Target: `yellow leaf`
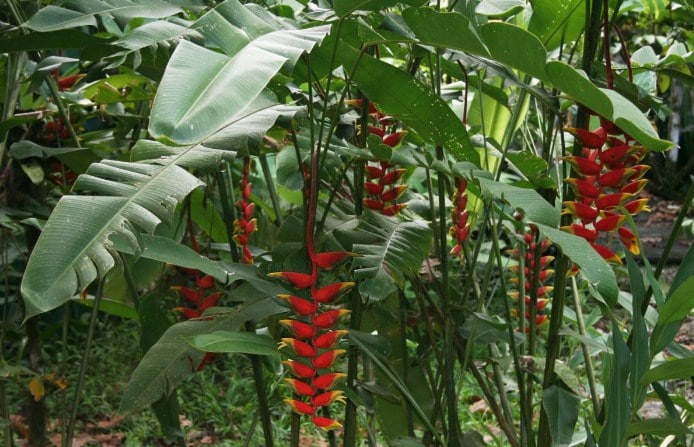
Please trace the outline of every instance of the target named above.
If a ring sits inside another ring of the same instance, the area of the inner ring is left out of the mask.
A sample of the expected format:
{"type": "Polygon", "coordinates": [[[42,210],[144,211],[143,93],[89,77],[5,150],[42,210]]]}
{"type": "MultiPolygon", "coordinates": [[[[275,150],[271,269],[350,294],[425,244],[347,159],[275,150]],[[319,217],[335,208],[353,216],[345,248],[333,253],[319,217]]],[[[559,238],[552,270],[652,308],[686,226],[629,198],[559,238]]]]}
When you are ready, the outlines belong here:
{"type": "Polygon", "coordinates": [[[34,377],[29,383],[29,389],[36,402],[37,401],[41,400],[45,393],[44,383],[40,377],[34,377]]]}

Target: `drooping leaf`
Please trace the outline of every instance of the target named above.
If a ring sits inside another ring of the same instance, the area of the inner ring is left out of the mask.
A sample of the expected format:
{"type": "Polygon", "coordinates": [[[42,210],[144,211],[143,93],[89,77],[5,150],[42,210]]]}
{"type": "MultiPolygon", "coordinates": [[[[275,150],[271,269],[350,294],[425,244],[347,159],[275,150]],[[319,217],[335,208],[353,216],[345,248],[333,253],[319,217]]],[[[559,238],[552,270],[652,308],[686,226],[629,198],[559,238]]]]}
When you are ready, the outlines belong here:
{"type": "MultiPolygon", "coordinates": [[[[196,336],[221,331],[236,331],[247,321],[252,320],[259,321],[271,315],[286,311],[286,309],[278,304],[265,292],[258,291],[256,301],[236,309],[230,313],[217,316],[209,320],[188,320],[170,327],[147,353],[133,373],[131,379],[123,393],[120,411],[126,413],[136,412],[172,392],[184,378],[194,373],[205,353],[191,346],[186,340],[196,336]]],[[[265,284],[274,285],[265,279],[265,284]]]]}
{"type": "Polygon", "coordinates": [[[604,259],[582,238],[566,232],[541,224],[537,224],[539,231],[554,243],[561,247],[564,254],[568,256],[571,261],[580,267],[581,274],[599,294],[608,306],[613,307],[617,302],[619,289],[617,283],[614,272],[604,259]]]}
{"type": "Polygon", "coordinates": [[[526,30],[514,25],[503,22],[489,22],[480,29],[485,43],[490,53],[495,60],[520,70],[541,80],[547,80],[545,69],[547,52],[539,39],[526,30]]]}
{"type": "Polygon", "coordinates": [[[652,382],[667,380],[686,379],[692,377],[694,374],[694,357],[691,358],[677,359],[664,362],[646,372],[641,378],[641,383],[645,385],[652,382]]]}
{"type": "Polygon", "coordinates": [[[339,17],[343,17],[357,10],[376,11],[396,5],[400,0],[335,0],[333,5],[335,13],[339,17]]]}
{"type": "Polygon", "coordinates": [[[539,0],[533,4],[533,12],[528,26],[528,30],[537,36],[547,49],[551,50],[559,46],[562,41],[566,44],[570,44],[573,41],[578,38],[585,25],[585,0],[539,0]]]}
{"type": "Polygon", "coordinates": [[[522,210],[525,218],[532,222],[546,225],[552,227],[558,226],[559,220],[559,212],[534,190],[530,189],[517,187],[499,182],[480,176],[475,179],[479,181],[483,196],[487,197],[491,197],[508,202],[513,208],[522,210]]]}
{"type": "Polygon", "coordinates": [[[580,403],[580,398],[571,392],[559,386],[554,385],[542,391],[542,403],[549,422],[549,428],[552,441],[552,446],[565,446],[571,444],[576,423],[577,423],[580,403]]]}
{"type": "Polygon", "coordinates": [[[476,6],[475,11],[479,14],[485,15],[491,18],[506,18],[516,14],[523,10],[526,4],[521,0],[483,0],[476,6]]]}
{"type": "Polygon", "coordinates": [[[489,52],[466,17],[461,14],[437,12],[430,8],[409,8],[403,12],[403,17],[418,39],[426,44],[440,48],[456,49],[485,57],[490,57],[489,52]]]}
{"type": "Polygon", "coordinates": [[[180,43],[170,60],[154,101],[149,128],[150,133],[157,139],[183,145],[199,143],[238,119],[240,114],[262,93],[269,82],[283,67],[293,65],[302,53],[309,50],[326,35],[329,28],[322,26],[303,30],[281,30],[265,34],[252,41],[232,57],[207,49],[186,41],[180,43]]]}
{"type": "Polygon", "coordinates": [[[163,166],[140,163],[130,163],[106,160],[94,164],[75,182],[75,189],[92,191],[95,196],[64,196],[57,205],[47,222],[28,263],[21,287],[27,310],[26,318],[58,307],[78,291],[88,286],[93,280],[106,274],[115,264],[112,236],[118,237],[136,251],[140,250],[139,229],[152,233],[159,222],[170,220],[174,207],[191,191],[203,183],[183,169],[173,164],[163,166]]]}
{"type": "Polygon", "coordinates": [[[676,335],[681,324],[684,319],[694,307],[694,277],[688,277],[676,290],[672,291],[662,307],[659,310],[658,319],[651,335],[651,354],[652,356],[664,349],[672,340],[676,335]]]}
{"type": "Polygon", "coordinates": [[[239,353],[276,356],[279,355],[276,342],[268,336],[253,333],[238,331],[216,331],[214,332],[197,335],[189,339],[190,344],[197,349],[205,352],[226,353],[239,353]]]}
{"type": "Polygon", "coordinates": [[[382,112],[393,116],[404,123],[415,131],[429,143],[443,147],[458,161],[469,161],[478,163],[479,157],[472,147],[467,131],[448,105],[429,88],[402,70],[369,56],[362,56],[352,80],[382,112]],[[382,81],[388,78],[388,82],[382,81]]]}
{"type": "Polygon", "coordinates": [[[617,322],[612,318],[612,338],[614,354],[607,356],[610,360],[609,376],[606,376],[605,422],[599,440],[599,447],[612,447],[621,445],[625,436],[631,412],[628,384],[628,380],[630,360],[630,352],[623,338],[617,322]]]}
{"type": "Polygon", "coordinates": [[[406,222],[390,219],[372,212],[367,212],[360,224],[360,229],[375,236],[374,242],[369,244],[354,244],[352,251],[364,256],[354,258],[353,263],[356,278],[369,282],[376,280],[378,284],[391,281],[399,287],[404,287],[405,275],[413,272],[417,272],[422,262],[426,258],[432,239],[432,232],[427,225],[420,221],[406,222]]]}
{"type": "Polygon", "coordinates": [[[679,420],[671,418],[658,418],[632,422],[627,426],[626,436],[631,437],[641,434],[645,435],[660,436],[691,434],[691,430],[679,420]]]}
{"type": "Polygon", "coordinates": [[[47,32],[33,32],[0,39],[0,53],[16,52],[23,51],[36,51],[59,48],[62,49],[82,49],[104,43],[109,40],[71,29],[57,31],[47,32]]]}
{"type": "Polygon", "coordinates": [[[87,1],[70,0],[63,3],[67,8],[49,5],[41,9],[26,22],[22,26],[31,29],[43,32],[61,30],[86,26],[97,26],[96,16],[107,15],[112,16],[117,19],[126,21],[132,18],[140,17],[147,18],[161,18],[171,16],[181,12],[180,8],[158,0],[152,0],[145,3],[132,0],[93,0],[87,1]]]}

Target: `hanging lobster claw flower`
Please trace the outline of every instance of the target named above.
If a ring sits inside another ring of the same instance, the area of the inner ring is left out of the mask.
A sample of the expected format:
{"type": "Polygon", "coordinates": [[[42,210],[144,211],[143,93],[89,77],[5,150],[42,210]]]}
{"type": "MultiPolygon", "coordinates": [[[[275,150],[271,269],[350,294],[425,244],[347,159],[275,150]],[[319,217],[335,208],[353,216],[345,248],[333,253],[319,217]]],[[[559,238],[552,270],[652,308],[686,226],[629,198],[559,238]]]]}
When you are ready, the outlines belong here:
{"type": "Polygon", "coordinates": [[[286,280],[298,289],[304,289],[309,287],[315,283],[314,279],[311,275],[303,273],[295,272],[273,272],[266,275],[273,278],[281,278],[286,280]]]}
{"type": "Polygon", "coordinates": [[[606,143],[607,139],[607,134],[603,128],[600,127],[594,131],[590,131],[585,129],[579,128],[565,128],[568,132],[575,136],[581,143],[584,147],[591,148],[599,149],[606,143]]]}
{"type": "Polygon", "coordinates": [[[403,203],[399,203],[401,204],[395,204],[384,208],[382,212],[383,215],[391,217],[396,215],[405,208],[407,207],[407,205],[403,203]]]}
{"type": "Polygon", "coordinates": [[[631,176],[638,172],[632,167],[628,168],[623,168],[610,171],[607,172],[602,175],[598,176],[598,184],[603,187],[617,188],[624,184],[628,182],[631,176]]]}
{"type": "Polygon", "coordinates": [[[404,137],[409,132],[405,131],[400,131],[392,134],[385,135],[382,140],[385,145],[392,147],[398,146],[404,137]]]}
{"type": "Polygon", "coordinates": [[[617,264],[622,264],[620,257],[616,255],[617,254],[602,244],[590,244],[602,258],[609,262],[617,264]]]}
{"type": "Polygon", "coordinates": [[[357,256],[355,253],[339,251],[333,251],[331,252],[327,252],[315,254],[313,257],[313,261],[319,268],[324,269],[331,269],[337,264],[347,258],[357,256]]]}
{"type": "Polygon", "coordinates": [[[605,194],[601,194],[597,199],[595,203],[599,209],[604,210],[619,207],[632,197],[634,196],[628,193],[620,192],[605,194]]]}
{"type": "Polygon", "coordinates": [[[570,163],[578,174],[582,176],[594,176],[599,174],[602,170],[602,165],[596,162],[583,157],[575,156],[567,156],[562,158],[570,163]]]}
{"type": "Polygon", "coordinates": [[[328,373],[314,377],[313,376],[312,382],[313,386],[319,389],[330,389],[335,386],[338,382],[347,377],[347,375],[343,373],[336,373],[328,373]]]}
{"type": "Polygon", "coordinates": [[[195,290],[187,287],[179,286],[174,286],[170,289],[179,293],[187,300],[193,303],[199,302],[202,298],[203,294],[203,290],[195,290]]]}
{"type": "Polygon", "coordinates": [[[345,403],[344,392],[339,390],[335,390],[331,391],[328,391],[314,396],[311,400],[312,404],[317,407],[320,406],[326,406],[331,404],[336,401],[341,403],[345,403]]]}
{"type": "Polygon", "coordinates": [[[318,369],[324,369],[332,367],[335,362],[336,362],[340,355],[346,352],[344,349],[333,350],[327,351],[313,358],[311,362],[314,367],[318,369]]]}
{"type": "Polygon", "coordinates": [[[280,343],[278,345],[278,349],[281,349],[285,347],[291,347],[295,354],[302,357],[313,357],[316,353],[315,347],[305,342],[292,338],[282,338],[280,343]]]}
{"type": "Polygon", "coordinates": [[[381,178],[384,174],[384,173],[383,169],[377,166],[370,165],[366,165],[366,172],[368,179],[372,180],[374,179],[381,178]]]}
{"type": "Polygon", "coordinates": [[[579,202],[569,201],[565,201],[564,204],[566,208],[563,212],[564,214],[569,213],[573,215],[574,217],[579,219],[585,224],[592,222],[599,216],[599,211],[595,208],[585,204],[579,202]]]}
{"type": "Polygon", "coordinates": [[[398,169],[395,169],[387,173],[380,178],[380,185],[392,185],[404,175],[407,171],[407,169],[402,168],[398,169]]]}
{"type": "Polygon", "coordinates": [[[286,366],[295,377],[302,378],[310,378],[315,376],[316,370],[312,367],[300,362],[289,359],[281,362],[286,366]]]}
{"type": "Polygon", "coordinates": [[[284,380],[289,383],[295,393],[300,395],[307,396],[313,396],[316,391],[312,386],[300,380],[291,378],[285,378],[284,380]]]}
{"type": "Polygon", "coordinates": [[[597,198],[600,193],[600,189],[592,182],[584,179],[571,178],[567,178],[565,181],[571,185],[576,195],[582,197],[587,197],[592,199],[597,198]]]}
{"type": "Polygon", "coordinates": [[[345,309],[333,309],[314,316],[312,318],[313,325],[317,328],[325,329],[333,327],[339,320],[342,317],[351,313],[351,310],[345,309]]]}
{"type": "Polygon", "coordinates": [[[383,202],[377,199],[364,198],[363,201],[363,205],[367,208],[372,210],[379,211],[383,210],[384,206],[383,202]]]}
{"type": "Polygon", "coordinates": [[[197,311],[198,310],[182,307],[176,307],[171,310],[182,313],[186,318],[187,319],[191,319],[198,318],[201,316],[201,312],[197,311]]]}
{"type": "Polygon", "coordinates": [[[356,284],[353,282],[337,282],[313,291],[312,296],[314,300],[320,303],[329,303],[335,299],[339,294],[345,290],[347,290],[356,284]]]}
{"type": "Polygon", "coordinates": [[[397,200],[403,193],[409,187],[406,185],[398,185],[381,194],[381,197],[384,202],[391,202],[397,200]]]}
{"type": "Polygon", "coordinates": [[[345,330],[332,330],[317,336],[313,339],[313,343],[314,347],[322,349],[333,349],[339,341],[341,337],[349,333],[349,331],[345,330]]]}
{"type": "Polygon", "coordinates": [[[318,306],[316,302],[310,301],[293,295],[285,294],[278,294],[277,298],[288,302],[293,311],[298,315],[303,316],[307,316],[312,314],[316,312],[318,306]]]}
{"type": "Polygon", "coordinates": [[[632,231],[625,227],[618,228],[618,233],[621,241],[625,246],[628,251],[635,256],[637,256],[640,254],[640,250],[637,239],[636,235],[632,231]]]}
{"type": "Polygon", "coordinates": [[[597,239],[598,235],[597,230],[588,228],[580,224],[574,224],[576,223],[570,225],[561,227],[562,230],[570,233],[580,237],[584,239],[589,242],[593,242],[597,239]]]}
{"type": "Polygon", "coordinates": [[[643,211],[651,211],[647,204],[649,199],[645,198],[643,199],[639,199],[631,201],[625,204],[624,207],[631,215],[637,214],[643,211]]]}
{"type": "Polygon", "coordinates": [[[594,223],[595,229],[602,232],[610,232],[615,230],[624,223],[626,217],[620,214],[609,213],[599,220],[594,223]]]}
{"type": "Polygon", "coordinates": [[[311,419],[314,424],[321,429],[325,431],[340,429],[343,427],[339,422],[334,419],[329,418],[325,417],[319,417],[314,416],[311,419]]]}
{"type": "Polygon", "coordinates": [[[291,406],[294,411],[300,414],[311,415],[315,414],[316,408],[312,405],[305,402],[294,399],[287,398],[283,400],[290,406],[291,406]]]}
{"type": "Polygon", "coordinates": [[[368,181],[370,182],[364,182],[364,187],[367,192],[368,193],[372,195],[376,195],[380,196],[383,193],[384,189],[384,185],[377,183],[372,182],[368,181]]]}
{"type": "Polygon", "coordinates": [[[640,192],[649,181],[646,179],[640,179],[638,180],[632,181],[620,188],[620,192],[632,194],[636,194],[640,192]]]}
{"type": "Polygon", "coordinates": [[[317,329],[315,326],[301,321],[290,319],[279,320],[279,324],[280,323],[289,329],[296,338],[301,339],[306,339],[311,338],[316,335],[317,329]]]}

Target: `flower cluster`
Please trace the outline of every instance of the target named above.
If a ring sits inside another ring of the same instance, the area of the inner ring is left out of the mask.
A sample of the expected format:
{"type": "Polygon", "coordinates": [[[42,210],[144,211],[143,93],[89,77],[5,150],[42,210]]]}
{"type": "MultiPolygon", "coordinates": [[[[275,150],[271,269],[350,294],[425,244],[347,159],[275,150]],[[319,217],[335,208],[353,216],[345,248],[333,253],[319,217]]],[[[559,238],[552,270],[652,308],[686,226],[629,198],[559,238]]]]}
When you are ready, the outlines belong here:
{"type": "MultiPolygon", "coordinates": [[[[520,299],[521,278],[524,285],[523,299],[524,317],[529,323],[534,316],[534,325],[538,327],[548,322],[549,317],[545,312],[553,286],[546,285],[555,271],[548,268],[554,257],[546,254],[552,242],[547,239],[538,240],[538,232],[536,226],[530,225],[530,230],[521,235],[522,243],[525,247],[524,263],[518,263],[510,267],[513,276],[509,279],[516,289],[508,294],[518,304],[520,299]],[[524,269],[521,273],[521,265],[524,269]],[[534,306],[534,310],[530,306],[534,306]]],[[[520,261],[521,257],[521,250],[517,248],[510,251],[511,256],[520,261]]],[[[514,316],[520,317],[521,311],[519,306],[513,309],[514,316]]],[[[527,325],[524,331],[529,332],[527,325]]]]}
{"type": "Polygon", "coordinates": [[[582,143],[582,155],[565,157],[566,161],[571,164],[578,177],[566,179],[575,193],[575,200],[565,202],[564,214],[571,214],[578,222],[561,228],[585,239],[607,262],[622,263],[620,257],[604,244],[597,241],[601,233],[608,234],[616,233],[628,251],[635,255],[640,254],[636,237],[625,225],[626,217],[617,208],[622,207],[632,215],[648,210],[647,198],[635,198],[648,181],[643,177],[650,167],[640,163],[647,151],[644,147],[635,143],[629,136],[623,134],[611,123],[603,119],[600,127],[593,131],[575,128],[567,129],[582,143]]]}
{"type": "Polygon", "coordinates": [[[462,259],[462,245],[468,238],[470,230],[470,225],[468,221],[468,212],[466,208],[468,200],[466,191],[467,187],[467,181],[462,178],[458,180],[457,188],[452,200],[454,205],[451,215],[451,220],[453,225],[449,228],[449,233],[456,243],[450,252],[451,256],[456,256],[462,259]]]}
{"type": "Polygon", "coordinates": [[[276,296],[287,304],[295,317],[279,321],[290,330],[291,337],[282,338],[279,347],[289,352],[294,357],[283,362],[294,377],[285,379],[295,393],[294,398],[284,399],[297,413],[310,416],[315,425],[326,431],[341,428],[341,424],[333,418],[320,416],[317,410],[334,402],[344,402],[343,392],[332,389],[345,374],[332,371],[332,367],[345,351],[337,348],[339,341],[348,331],[335,328],[342,317],[350,313],[349,310],[334,307],[333,303],[343,292],[354,286],[354,282],[337,282],[322,286],[318,286],[319,270],[330,270],[343,260],[351,256],[349,252],[334,252],[314,253],[312,243],[308,245],[312,274],[286,271],[270,273],[269,276],[284,279],[294,287],[298,294],[283,294],[276,296]]]}
{"type": "Polygon", "coordinates": [[[399,213],[407,205],[402,203],[397,203],[397,200],[407,188],[407,185],[402,184],[398,185],[396,183],[407,170],[402,168],[396,169],[388,162],[382,160],[379,165],[367,165],[367,174],[368,180],[363,184],[368,197],[363,199],[363,203],[366,208],[377,211],[387,216],[393,216],[399,213]]]}
{"type": "Polygon", "coordinates": [[[251,234],[256,231],[256,219],[252,218],[255,208],[255,204],[249,201],[250,196],[252,189],[252,185],[249,180],[251,169],[251,158],[245,156],[242,173],[242,178],[239,184],[239,188],[241,193],[241,199],[236,202],[236,206],[238,211],[238,217],[234,223],[234,235],[233,239],[242,251],[242,263],[247,264],[253,264],[254,261],[253,256],[248,246],[248,239],[251,234]]]}

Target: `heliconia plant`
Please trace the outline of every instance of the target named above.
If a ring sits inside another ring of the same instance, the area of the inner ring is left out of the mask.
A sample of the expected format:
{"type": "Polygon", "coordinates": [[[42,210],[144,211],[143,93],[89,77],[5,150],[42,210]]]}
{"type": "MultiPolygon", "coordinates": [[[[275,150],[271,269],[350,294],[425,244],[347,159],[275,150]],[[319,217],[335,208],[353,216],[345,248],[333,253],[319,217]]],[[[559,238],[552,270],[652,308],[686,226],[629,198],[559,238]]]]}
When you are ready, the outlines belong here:
{"type": "MultiPolygon", "coordinates": [[[[656,268],[642,252],[636,216],[650,208],[644,193],[665,158],[651,155],[675,146],[659,136],[676,109],[683,123],[693,121],[683,98],[691,96],[691,43],[682,37],[693,13],[688,2],[532,1],[306,1],[292,2],[92,0],[10,2],[1,13],[0,63],[4,104],[0,121],[0,161],[7,191],[0,195],[3,232],[28,236],[6,244],[4,314],[26,319],[31,338],[59,319],[42,317],[73,302],[92,313],[83,362],[74,379],[73,411],[61,443],[71,445],[91,342],[102,311],[139,322],[144,353],[122,394],[122,412],[133,415],[151,405],[165,432],[183,445],[178,399],[197,399],[185,379],[216,357],[202,375],[224,369],[225,383],[251,373],[255,394],[245,397],[245,385],[210,395],[248,398],[246,405],[218,406],[230,412],[255,410],[220,428],[215,443],[245,437],[244,445],[444,446],[509,445],[513,447],[689,445],[694,421],[680,391],[691,374],[691,359],[675,332],[694,307],[691,250],[668,288],[661,287],[661,271],[694,196],[686,170],[676,175],[687,194],[675,229],[656,268]],[[665,36],[638,37],[634,30],[666,19],[665,36]],[[655,419],[640,411],[648,399],[666,410],[655,419]],[[184,304],[159,306],[170,301],[172,289],[184,304]],[[621,65],[611,62],[617,48],[621,65]]],[[[2,337],[0,358],[0,444],[15,445],[6,423],[13,400],[4,363],[19,350],[2,337]]],[[[33,338],[30,360],[42,351],[33,338]]]]}

